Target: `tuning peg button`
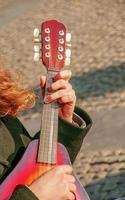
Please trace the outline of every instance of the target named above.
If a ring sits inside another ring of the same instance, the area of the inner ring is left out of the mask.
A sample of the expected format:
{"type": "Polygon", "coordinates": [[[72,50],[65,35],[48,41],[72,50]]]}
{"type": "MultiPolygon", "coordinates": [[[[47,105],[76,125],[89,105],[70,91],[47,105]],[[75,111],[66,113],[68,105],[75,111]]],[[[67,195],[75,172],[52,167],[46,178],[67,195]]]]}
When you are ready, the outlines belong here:
{"type": "Polygon", "coordinates": [[[37,51],[35,54],[34,52],[34,61],[37,62],[40,60],[40,55],[37,51]]]}
{"type": "Polygon", "coordinates": [[[71,33],[66,33],[66,42],[70,42],[71,40],[71,33]]]}
{"type": "Polygon", "coordinates": [[[70,65],[71,61],[70,57],[66,57],[65,60],[65,64],[66,66],[70,65]]]}
{"type": "Polygon", "coordinates": [[[39,38],[34,38],[34,43],[40,43],[41,42],[39,38]]]}
{"type": "Polygon", "coordinates": [[[38,28],[35,28],[33,33],[34,37],[39,37],[40,32],[38,28]]]}
{"type": "Polygon", "coordinates": [[[36,45],[34,45],[34,50],[35,52],[39,52],[40,50],[40,46],[36,45]]]}
{"type": "Polygon", "coordinates": [[[71,57],[71,50],[70,49],[66,49],[66,53],[65,51],[66,57],[71,57]]]}

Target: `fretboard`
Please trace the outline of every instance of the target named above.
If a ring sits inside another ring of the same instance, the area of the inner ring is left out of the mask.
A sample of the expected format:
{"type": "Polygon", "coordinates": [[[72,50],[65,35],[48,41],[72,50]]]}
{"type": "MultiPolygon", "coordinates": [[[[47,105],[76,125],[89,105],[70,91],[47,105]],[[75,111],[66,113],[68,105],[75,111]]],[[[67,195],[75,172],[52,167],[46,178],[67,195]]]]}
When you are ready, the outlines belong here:
{"type": "MultiPolygon", "coordinates": [[[[38,155],[37,161],[43,163],[52,164],[56,164],[57,158],[57,146],[58,128],[58,106],[57,102],[53,102],[48,104],[43,104],[42,114],[41,127],[39,144],[38,155]]],[[[48,86],[50,86],[53,81],[53,78],[57,72],[49,71],[48,70],[47,79],[45,92],[45,96],[49,94],[48,89],[47,91],[48,86]]]]}

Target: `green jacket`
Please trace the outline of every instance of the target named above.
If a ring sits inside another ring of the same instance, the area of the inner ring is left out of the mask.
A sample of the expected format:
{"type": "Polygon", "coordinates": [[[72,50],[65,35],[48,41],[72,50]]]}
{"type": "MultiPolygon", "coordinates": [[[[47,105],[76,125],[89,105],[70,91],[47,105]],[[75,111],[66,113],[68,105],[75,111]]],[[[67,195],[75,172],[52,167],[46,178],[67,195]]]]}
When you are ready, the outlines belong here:
{"type": "MultiPolygon", "coordinates": [[[[1,117],[0,120],[0,183],[2,183],[7,176],[13,169],[14,168],[24,152],[29,142],[34,139],[39,138],[39,132],[32,138],[18,119],[13,117],[5,116],[7,117],[1,117]]],[[[79,151],[83,141],[83,139],[89,130],[91,126],[92,122],[90,118],[86,112],[81,109],[77,107],[76,106],[75,111],[75,112],[79,117],[74,116],[74,120],[75,122],[76,120],[79,125],[77,126],[76,124],[72,124],[62,119],[59,119],[58,141],[65,145],[69,153],[70,158],[72,163],[73,163],[79,151]],[[83,120],[87,126],[83,127],[82,128],[82,124],[83,120]]],[[[11,198],[11,200],[38,200],[38,198],[24,185],[22,185],[17,188],[14,192],[11,198]]]]}

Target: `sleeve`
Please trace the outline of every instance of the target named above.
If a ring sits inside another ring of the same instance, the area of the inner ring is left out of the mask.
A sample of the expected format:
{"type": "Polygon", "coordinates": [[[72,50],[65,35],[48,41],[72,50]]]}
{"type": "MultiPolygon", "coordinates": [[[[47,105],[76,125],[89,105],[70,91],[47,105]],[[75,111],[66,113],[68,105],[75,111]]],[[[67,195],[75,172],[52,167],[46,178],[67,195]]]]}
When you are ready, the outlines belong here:
{"type": "Polygon", "coordinates": [[[13,193],[10,199],[11,200],[39,200],[35,195],[29,188],[24,185],[20,185],[22,186],[18,186],[18,189],[17,187],[14,193],[13,193]]]}
{"type": "Polygon", "coordinates": [[[59,134],[58,138],[59,142],[63,144],[66,148],[68,152],[72,163],[73,163],[80,149],[83,142],[83,140],[86,135],[91,127],[92,123],[92,121],[90,117],[85,111],[78,107],[75,107],[73,118],[73,123],[68,122],[63,119],[59,118],[59,134]]]}
{"type": "MultiPolygon", "coordinates": [[[[73,122],[71,123],[61,118],[59,118],[59,128],[58,133],[59,131],[58,137],[58,141],[63,144],[66,148],[68,152],[72,163],[73,163],[80,149],[83,142],[83,140],[88,132],[92,125],[92,120],[88,114],[83,110],[80,108],[76,106],[74,111],[73,118],[73,122]]],[[[40,138],[39,137],[40,132],[37,132],[34,137],[34,139],[40,138]]]]}
{"type": "MultiPolygon", "coordinates": [[[[58,140],[61,143],[65,146],[68,152],[72,163],[73,163],[80,149],[83,142],[83,140],[88,132],[92,125],[92,120],[88,114],[82,109],[76,106],[74,110],[73,118],[73,122],[71,123],[59,117],[58,140]]],[[[25,128],[23,126],[23,132],[25,136],[31,140],[32,139],[38,139],[39,137],[40,132],[37,132],[33,138],[29,135],[25,128]]],[[[25,145],[28,143],[25,137],[25,145]]]]}

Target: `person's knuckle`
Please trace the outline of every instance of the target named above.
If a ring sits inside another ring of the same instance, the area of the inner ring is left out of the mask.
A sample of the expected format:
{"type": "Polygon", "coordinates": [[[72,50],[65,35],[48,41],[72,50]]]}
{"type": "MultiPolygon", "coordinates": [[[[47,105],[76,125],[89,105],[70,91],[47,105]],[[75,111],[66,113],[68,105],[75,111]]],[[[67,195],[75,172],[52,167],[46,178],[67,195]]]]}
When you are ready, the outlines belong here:
{"type": "Polygon", "coordinates": [[[68,70],[69,75],[71,78],[72,74],[71,70],[68,70]]]}
{"type": "Polygon", "coordinates": [[[60,97],[63,96],[64,92],[64,90],[59,90],[58,94],[59,94],[60,97]]]}
{"type": "Polygon", "coordinates": [[[63,186],[64,196],[67,197],[68,197],[69,189],[68,190],[68,185],[65,181],[63,186]]]}
{"type": "Polygon", "coordinates": [[[67,195],[69,196],[66,197],[70,200],[74,200],[75,199],[75,195],[73,193],[69,192],[67,195]]]}
{"type": "Polygon", "coordinates": [[[72,90],[72,94],[73,98],[77,99],[76,98],[76,94],[74,90],[72,90]]]}
{"type": "Polygon", "coordinates": [[[74,176],[72,175],[71,174],[72,180],[72,182],[75,183],[75,181],[76,181],[74,176]]]}
{"type": "Polygon", "coordinates": [[[76,90],[72,89],[72,95],[76,96],[75,91],[76,90]]]}
{"type": "Polygon", "coordinates": [[[68,86],[72,91],[73,89],[73,88],[71,84],[69,83],[68,82],[68,86]]]}
{"type": "Polygon", "coordinates": [[[72,173],[73,169],[73,167],[69,165],[67,166],[70,172],[72,173]]]}
{"type": "Polygon", "coordinates": [[[67,100],[70,101],[71,99],[71,95],[69,93],[67,96],[67,100]]]}
{"type": "Polygon", "coordinates": [[[60,85],[61,86],[65,84],[65,81],[62,79],[59,81],[60,85]]]}
{"type": "Polygon", "coordinates": [[[55,89],[56,85],[55,83],[52,83],[50,87],[52,90],[55,89]]]}
{"type": "Polygon", "coordinates": [[[56,174],[63,174],[63,170],[61,166],[57,166],[56,169],[56,174]]]}
{"type": "Polygon", "coordinates": [[[72,194],[72,200],[75,200],[76,198],[74,194],[72,194]]]}
{"type": "Polygon", "coordinates": [[[73,184],[73,190],[75,193],[76,189],[77,189],[75,184],[73,184]]]}

